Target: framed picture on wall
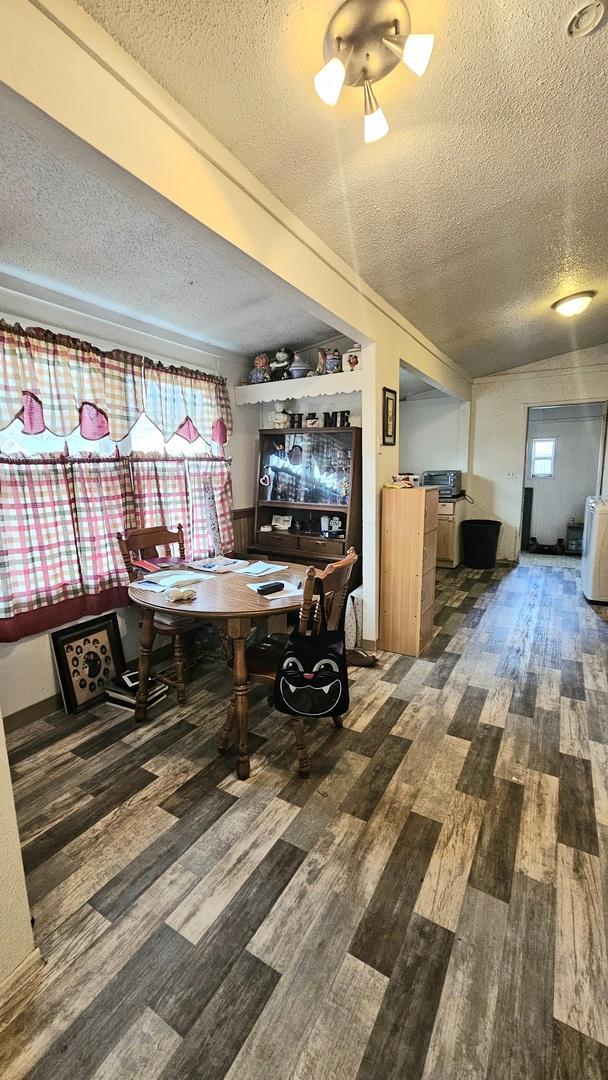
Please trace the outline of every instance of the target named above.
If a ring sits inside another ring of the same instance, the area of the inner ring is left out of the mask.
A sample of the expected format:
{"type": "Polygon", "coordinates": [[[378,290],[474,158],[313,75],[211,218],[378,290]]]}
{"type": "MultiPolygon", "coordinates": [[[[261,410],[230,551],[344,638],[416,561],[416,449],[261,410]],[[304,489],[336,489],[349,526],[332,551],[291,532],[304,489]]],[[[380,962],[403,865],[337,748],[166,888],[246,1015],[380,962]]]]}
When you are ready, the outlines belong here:
{"type": "Polygon", "coordinates": [[[69,713],[78,713],[104,700],[106,690],[114,678],[125,670],[125,659],[116,614],[110,613],[89,621],[63,628],[51,634],[55,661],[59,677],[65,710],[69,713]]]}
{"type": "Polygon", "coordinates": [[[393,446],[396,445],[397,403],[397,391],[383,387],[382,412],[382,441],[383,445],[393,446]]]}

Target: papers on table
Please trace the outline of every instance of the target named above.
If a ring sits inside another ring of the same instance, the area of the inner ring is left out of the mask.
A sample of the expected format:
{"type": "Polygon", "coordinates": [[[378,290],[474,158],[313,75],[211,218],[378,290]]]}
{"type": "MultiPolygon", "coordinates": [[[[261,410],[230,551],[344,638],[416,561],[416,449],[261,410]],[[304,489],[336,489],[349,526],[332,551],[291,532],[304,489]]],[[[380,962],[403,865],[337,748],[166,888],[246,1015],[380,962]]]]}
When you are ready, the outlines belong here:
{"type": "Polygon", "coordinates": [[[214,573],[225,573],[231,571],[236,571],[248,566],[247,560],[233,559],[223,556],[219,556],[205,560],[189,563],[189,566],[196,570],[214,573]]]}
{"type": "Polygon", "coordinates": [[[148,587],[150,583],[159,585],[163,590],[176,587],[180,588],[189,585],[197,584],[202,581],[210,580],[207,574],[187,570],[183,571],[163,571],[148,575],[143,581],[137,583],[138,587],[143,586],[148,587]]]}
{"type": "MultiPolygon", "coordinates": [[[[281,582],[284,586],[282,590],[266,595],[262,594],[260,598],[266,600],[271,601],[291,596],[302,595],[303,590],[302,587],[299,588],[294,584],[283,579],[276,579],[281,582]]],[[[259,584],[253,583],[248,583],[247,588],[257,593],[259,584]]]]}
{"type": "Polygon", "coordinates": [[[288,568],[286,564],[274,564],[261,560],[250,564],[236,571],[237,573],[253,577],[264,576],[268,574],[281,572],[288,568]]]}

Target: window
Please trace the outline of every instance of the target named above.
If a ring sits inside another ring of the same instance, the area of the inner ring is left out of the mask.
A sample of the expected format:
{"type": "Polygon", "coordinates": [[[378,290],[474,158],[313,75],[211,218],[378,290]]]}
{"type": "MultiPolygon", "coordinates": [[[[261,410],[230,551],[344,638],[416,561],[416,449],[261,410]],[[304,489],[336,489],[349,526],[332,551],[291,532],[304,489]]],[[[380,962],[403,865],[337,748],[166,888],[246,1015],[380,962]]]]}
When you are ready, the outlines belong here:
{"type": "Polygon", "coordinates": [[[124,604],[128,579],[116,539],[117,532],[136,527],[183,524],[190,559],[233,548],[231,462],[222,451],[232,432],[231,410],[225,379],[190,368],[170,367],[122,350],[103,352],[88,343],[43,329],[11,326],[0,320],[0,641],[6,642],[124,604]]]}
{"type": "Polygon", "coordinates": [[[22,420],[16,419],[6,428],[0,432],[0,455],[11,456],[23,454],[29,457],[53,454],[63,454],[66,450],[71,457],[87,456],[93,453],[110,457],[118,446],[121,456],[128,456],[131,452],[144,453],[156,453],[190,457],[212,454],[221,455],[221,446],[212,442],[207,442],[199,436],[192,442],[178,434],[173,435],[166,443],[160,429],[143,413],[124,439],[114,443],[108,436],[94,440],[84,438],[79,428],[67,435],[55,435],[47,430],[35,435],[24,434],[22,420]]]}
{"type": "Polygon", "coordinates": [[[553,436],[549,438],[536,438],[532,440],[531,468],[530,473],[532,478],[552,478],[554,471],[554,464],[556,440],[553,436]]]}
{"type": "Polygon", "coordinates": [[[137,453],[129,457],[26,456],[11,458],[0,456],[0,641],[13,641],[88,614],[95,614],[125,604],[127,576],[115,535],[130,528],[183,524],[189,558],[204,558],[219,551],[232,550],[233,542],[230,460],[207,457],[174,457],[137,453]]]}

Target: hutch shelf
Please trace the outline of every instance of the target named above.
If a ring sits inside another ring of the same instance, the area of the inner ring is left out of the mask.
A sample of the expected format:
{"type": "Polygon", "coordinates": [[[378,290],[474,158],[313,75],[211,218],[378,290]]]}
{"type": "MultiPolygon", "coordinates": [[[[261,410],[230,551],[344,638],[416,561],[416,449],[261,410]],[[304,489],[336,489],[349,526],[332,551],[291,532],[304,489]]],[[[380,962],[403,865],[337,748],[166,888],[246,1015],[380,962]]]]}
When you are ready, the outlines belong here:
{"type": "Polygon", "coordinates": [[[248,549],[251,554],[322,566],[341,557],[353,545],[361,555],[361,428],[338,428],[263,429],[259,433],[258,479],[255,512],[254,544],[248,549]]]}

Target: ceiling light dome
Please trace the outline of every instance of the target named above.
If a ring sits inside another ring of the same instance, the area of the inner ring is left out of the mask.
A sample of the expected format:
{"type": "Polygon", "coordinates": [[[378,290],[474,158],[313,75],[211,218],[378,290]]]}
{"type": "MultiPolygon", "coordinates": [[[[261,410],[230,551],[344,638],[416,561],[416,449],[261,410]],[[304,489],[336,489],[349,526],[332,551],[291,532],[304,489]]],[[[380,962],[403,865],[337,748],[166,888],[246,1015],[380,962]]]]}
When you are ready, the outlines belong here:
{"type": "Polygon", "coordinates": [[[582,313],[589,305],[597,293],[593,290],[589,290],[569,295],[555,302],[551,306],[557,313],[565,317],[572,317],[582,313]]]}

